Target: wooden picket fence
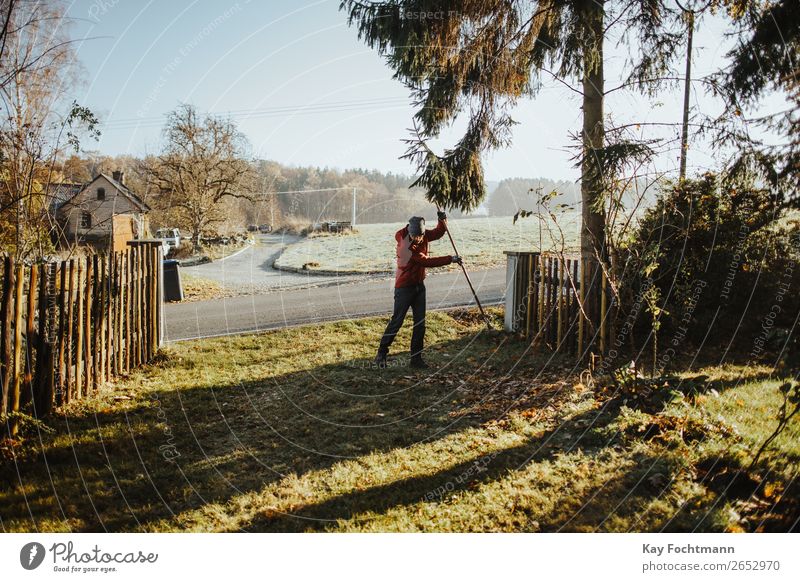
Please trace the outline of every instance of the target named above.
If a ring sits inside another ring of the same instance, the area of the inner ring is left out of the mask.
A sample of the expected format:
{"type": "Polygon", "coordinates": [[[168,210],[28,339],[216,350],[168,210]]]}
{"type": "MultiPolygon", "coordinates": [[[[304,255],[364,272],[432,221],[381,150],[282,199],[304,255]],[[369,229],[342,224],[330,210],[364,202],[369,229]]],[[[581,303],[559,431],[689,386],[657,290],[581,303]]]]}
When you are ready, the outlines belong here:
{"type": "Polygon", "coordinates": [[[0,383],[2,390],[0,413],[6,421],[7,434],[15,435],[18,430],[20,412],[41,418],[56,407],[95,393],[101,385],[151,360],[160,344],[162,303],[161,260],[161,244],[141,243],[122,251],[103,256],[97,255],[51,263],[18,264],[10,256],[2,259],[0,310],[0,383]]]}
{"type": "Polygon", "coordinates": [[[534,347],[547,346],[552,350],[576,354],[582,358],[590,345],[601,354],[605,352],[609,333],[609,323],[610,291],[605,272],[596,260],[575,254],[565,254],[530,252],[506,252],[508,259],[506,315],[506,330],[520,333],[533,342],[534,347]],[[600,285],[600,300],[594,304],[586,300],[585,291],[592,282],[600,285]],[[590,320],[600,321],[599,329],[592,328],[590,320]],[[593,317],[599,310],[599,318],[593,317]]]}

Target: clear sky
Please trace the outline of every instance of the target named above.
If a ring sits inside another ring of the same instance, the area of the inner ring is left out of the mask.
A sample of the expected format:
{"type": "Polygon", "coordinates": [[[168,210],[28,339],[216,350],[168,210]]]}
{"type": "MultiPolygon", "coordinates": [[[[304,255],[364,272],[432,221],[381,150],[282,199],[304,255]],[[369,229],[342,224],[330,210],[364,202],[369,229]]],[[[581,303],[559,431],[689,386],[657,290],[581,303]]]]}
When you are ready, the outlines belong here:
{"type": "MultiPolygon", "coordinates": [[[[108,155],[157,153],[165,114],[182,102],[192,103],[202,112],[230,114],[251,142],[254,155],[287,164],[369,168],[412,174],[414,169],[402,156],[413,112],[406,89],[397,81],[377,53],[364,45],[338,9],[339,0],[175,0],[77,0],[69,5],[68,14],[75,20],[73,35],[82,39],[78,53],[86,73],[86,84],[75,93],[79,102],[90,107],[105,123],[100,143],[85,145],[108,155]]],[[[485,157],[486,178],[492,181],[514,176],[578,179],[567,150],[570,133],[580,129],[580,97],[549,79],[537,99],[520,104],[513,116],[521,124],[515,128],[513,146],[485,157]]],[[[607,101],[607,111],[621,121],[679,121],[683,94],[679,91],[662,95],[655,104],[636,94],[617,92],[607,101]]],[[[700,76],[720,64],[724,49],[721,20],[708,19],[696,39],[695,69],[700,76]]],[[[609,49],[608,86],[614,84],[614,72],[625,59],[625,48],[609,49]]],[[[699,146],[689,160],[696,170],[713,164],[713,157],[699,146]]],[[[698,110],[710,111],[716,105],[696,91],[692,102],[698,110]]],[[[462,125],[458,124],[443,136],[443,143],[452,143],[462,125]]],[[[664,166],[677,166],[675,155],[663,160],[664,166]]]]}

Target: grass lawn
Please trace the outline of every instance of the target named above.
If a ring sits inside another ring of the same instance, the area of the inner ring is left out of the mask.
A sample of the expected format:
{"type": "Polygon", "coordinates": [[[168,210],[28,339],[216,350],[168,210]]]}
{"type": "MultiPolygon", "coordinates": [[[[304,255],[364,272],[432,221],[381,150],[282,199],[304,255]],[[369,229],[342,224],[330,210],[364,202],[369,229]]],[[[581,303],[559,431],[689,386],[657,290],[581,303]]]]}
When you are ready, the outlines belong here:
{"type": "MultiPolygon", "coordinates": [[[[357,233],[350,235],[311,236],[287,248],[276,262],[277,266],[300,268],[307,264],[311,270],[357,271],[362,272],[384,271],[393,272],[395,265],[395,232],[403,227],[403,223],[357,225],[357,233]]],[[[539,248],[538,221],[534,216],[520,220],[514,225],[511,217],[478,218],[449,220],[448,224],[461,254],[470,268],[483,268],[506,264],[503,251],[531,251],[539,248]]],[[[567,248],[577,246],[577,214],[564,219],[562,226],[567,248]]],[[[453,255],[447,236],[429,246],[432,255],[453,255]]],[[[544,234],[543,246],[550,249],[552,241],[544,234]]],[[[428,228],[435,226],[435,216],[429,218],[428,228]]]]}
{"type": "MultiPolygon", "coordinates": [[[[163,351],[156,363],[92,398],[72,405],[46,421],[53,433],[29,425],[23,441],[1,447],[0,525],[4,531],[722,531],[788,530],[798,524],[799,423],[792,424],[774,443],[751,473],[740,472],[775,425],[774,415],[780,403],[779,382],[763,368],[732,365],[687,371],[672,382],[670,403],[639,410],[618,394],[581,385],[567,361],[527,353],[525,344],[504,334],[483,332],[473,312],[430,313],[428,331],[430,372],[407,369],[402,359],[385,371],[370,368],[371,357],[385,319],[363,319],[254,335],[177,344],[163,351]]],[[[408,327],[397,340],[398,351],[408,345],[408,327]]]]}

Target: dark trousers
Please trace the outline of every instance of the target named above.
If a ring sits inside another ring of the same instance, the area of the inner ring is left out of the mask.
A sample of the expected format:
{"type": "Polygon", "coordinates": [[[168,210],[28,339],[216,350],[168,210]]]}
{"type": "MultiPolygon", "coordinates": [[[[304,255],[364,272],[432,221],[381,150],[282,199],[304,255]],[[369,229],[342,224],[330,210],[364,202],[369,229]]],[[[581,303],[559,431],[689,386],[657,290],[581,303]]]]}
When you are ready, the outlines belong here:
{"type": "Polygon", "coordinates": [[[426,290],[423,283],[408,287],[396,288],[394,294],[394,307],[393,314],[382,337],[378,351],[379,355],[387,355],[390,347],[395,337],[402,325],[409,308],[411,308],[413,316],[413,326],[411,344],[411,357],[421,357],[424,343],[426,307],[426,290]]]}

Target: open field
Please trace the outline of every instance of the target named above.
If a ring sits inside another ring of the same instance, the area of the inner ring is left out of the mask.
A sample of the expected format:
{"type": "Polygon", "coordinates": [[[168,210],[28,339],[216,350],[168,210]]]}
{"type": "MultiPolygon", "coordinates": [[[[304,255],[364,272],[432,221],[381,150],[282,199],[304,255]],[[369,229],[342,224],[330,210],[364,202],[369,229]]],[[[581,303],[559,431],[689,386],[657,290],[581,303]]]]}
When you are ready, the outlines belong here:
{"type": "MultiPolygon", "coordinates": [[[[512,531],[785,531],[797,527],[800,430],[796,421],[773,444],[753,471],[741,471],[773,428],[781,399],[778,380],[766,368],[729,365],[688,371],[664,382],[645,407],[632,408],[634,397],[581,385],[568,361],[527,353],[525,343],[504,334],[486,334],[473,311],[428,314],[428,373],[407,369],[401,356],[388,370],[373,370],[370,362],[384,318],[361,319],[256,335],[181,343],[161,353],[155,363],[95,397],[75,403],[46,422],[53,428],[27,425],[23,442],[1,447],[0,525],[4,531],[512,531]]],[[[398,338],[398,350],[408,345],[408,325],[398,338]]]]}
{"type": "MultiPolygon", "coordinates": [[[[373,272],[378,271],[393,272],[395,264],[395,232],[403,227],[404,223],[359,225],[354,235],[312,236],[286,249],[276,262],[277,267],[303,268],[305,264],[312,270],[373,272]]],[[[514,225],[511,217],[459,219],[447,221],[461,254],[470,268],[477,268],[497,266],[505,263],[504,251],[535,250],[539,248],[539,220],[533,217],[521,219],[514,225]]],[[[571,249],[577,246],[578,236],[577,214],[565,218],[562,225],[566,246],[571,249]]],[[[431,255],[446,255],[453,254],[451,246],[446,236],[430,246],[431,255]]],[[[552,241],[545,231],[543,235],[543,247],[552,248],[552,241]]],[[[427,226],[431,229],[435,224],[435,218],[429,218],[427,226]]]]}

